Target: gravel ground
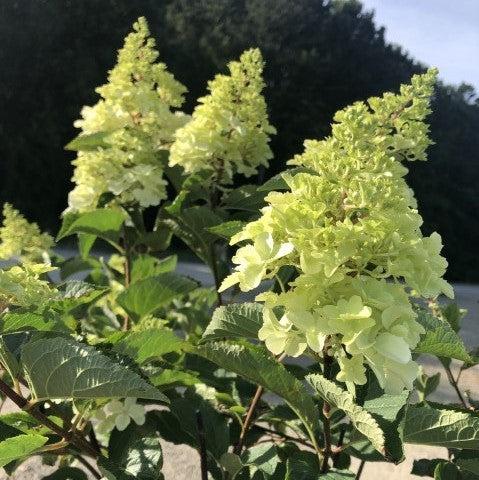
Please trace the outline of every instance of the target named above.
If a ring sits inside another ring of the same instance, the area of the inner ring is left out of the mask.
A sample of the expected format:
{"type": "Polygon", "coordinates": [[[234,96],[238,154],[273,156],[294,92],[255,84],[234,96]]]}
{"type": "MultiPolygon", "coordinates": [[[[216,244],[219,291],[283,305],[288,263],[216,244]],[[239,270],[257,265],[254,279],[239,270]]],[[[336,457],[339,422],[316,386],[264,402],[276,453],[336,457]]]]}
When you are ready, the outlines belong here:
{"type": "MultiPolygon", "coordinates": [[[[447,458],[447,450],[442,448],[406,445],[406,461],[397,466],[386,463],[367,463],[361,476],[361,480],[377,480],[378,476],[392,480],[420,479],[410,474],[412,464],[414,459],[423,458],[447,458]]],[[[199,457],[195,450],[186,446],[177,446],[164,442],[164,470],[165,480],[200,480],[199,465],[199,457]]],[[[467,346],[471,347],[479,345],[479,286],[462,284],[455,284],[456,302],[463,308],[467,309],[468,313],[464,320],[461,334],[467,346]]],[[[33,458],[26,462],[10,477],[4,473],[0,473],[0,480],[12,479],[17,480],[39,480],[53,471],[51,467],[42,466],[38,458],[33,458]]],[[[463,389],[468,389],[479,398],[479,366],[467,370],[462,374],[460,385],[463,389]]],[[[446,376],[442,372],[440,386],[431,398],[442,403],[457,402],[457,397],[454,391],[447,381],[446,376]]],[[[438,362],[432,358],[424,356],[419,359],[428,375],[442,370],[438,362]]],[[[208,274],[199,266],[194,268],[194,276],[208,284],[208,274]]],[[[192,275],[191,265],[180,265],[180,269],[192,275]]],[[[13,411],[16,407],[6,403],[3,411],[13,411]]],[[[355,471],[359,463],[355,460],[351,468],[355,471]]],[[[453,370],[457,373],[457,364],[453,363],[453,370]]]]}

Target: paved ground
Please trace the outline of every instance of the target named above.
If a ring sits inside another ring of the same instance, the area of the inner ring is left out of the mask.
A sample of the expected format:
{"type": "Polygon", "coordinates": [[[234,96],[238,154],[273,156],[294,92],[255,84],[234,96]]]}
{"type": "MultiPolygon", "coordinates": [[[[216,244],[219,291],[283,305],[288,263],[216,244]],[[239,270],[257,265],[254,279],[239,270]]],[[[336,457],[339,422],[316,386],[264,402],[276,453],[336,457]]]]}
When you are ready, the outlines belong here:
{"type": "MultiPolygon", "coordinates": [[[[384,478],[395,480],[419,479],[420,477],[410,475],[411,467],[413,460],[419,458],[447,458],[447,449],[409,445],[405,448],[407,460],[398,466],[391,465],[386,463],[370,463],[366,465],[361,478],[363,480],[376,480],[384,478]]],[[[163,446],[164,450],[164,470],[165,480],[200,480],[199,467],[199,458],[196,451],[186,446],[179,447],[165,442],[163,446]]],[[[455,287],[457,303],[468,310],[468,314],[464,320],[461,334],[466,344],[470,347],[479,345],[479,286],[462,284],[457,284],[455,287]]],[[[39,480],[53,470],[49,467],[41,466],[37,458],[24,463],[11,478],[15,480],[39,480]]],[[[479,367],[475,367],[463,372],[460,384],[463,389],[468,389],[479,398],[479,367]]],[[[458,401],[454,390],[450,387],[444,374],[441,374],[441,384],[432,399],[445,403],[458,401]]],[[[179,264],[179,270],[209,284],[209,274],[201,265],[195,265],[179,264]]],[[[433,358],[423,357],[420,360],[428,374],[441,370],[440,365],[433,358]]],[[[8,478],[5,474],[0,474],[0,480],[4,480],[8,478]]],[[[353,471],[357,468],[358,462],[354,462],[352,467],[353,471]]],[[[7,405],[5,409],[14,409],[7,405]]],[[[454,369],[458,368],[455,363],[454,369]]]]}

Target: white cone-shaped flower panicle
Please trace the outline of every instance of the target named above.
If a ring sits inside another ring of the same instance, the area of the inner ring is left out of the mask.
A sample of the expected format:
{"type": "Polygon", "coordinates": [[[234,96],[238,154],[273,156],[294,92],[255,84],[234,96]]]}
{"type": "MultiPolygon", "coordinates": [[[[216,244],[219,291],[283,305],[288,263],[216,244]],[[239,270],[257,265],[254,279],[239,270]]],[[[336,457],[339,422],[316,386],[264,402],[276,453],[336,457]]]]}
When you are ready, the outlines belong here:
{"type": "Polygon", "coordinates": [[[265,100],[261,94],[265,84],[262,77],[263,61],[259,49],[251,49],[242,54],[239,61],[230,62],[229,66],[230,75],[218,75],[210,82],[208,87],[210,94],[199,99],[199,104],[195,109],[192,120],[176,132],[176,139],[171,149],[170,165],[181,165],[186,173],[194,173],[199,171],[210,170],[216,174],[215,182],[226,183],[230,182],[234,172],[249,176],[256,174],[259,166],[267,166],[272,154],[269,144],[269,136],[277,131],[269,124],[265,100]]]}
{"type": "Polygon", "coordinates": [[[49,263],[49,257],[50,251],[54,244],[54,240],[49,234],[41,232],[39,226],[35,223],[28,222],[23,215],[9,204],[5,203],[3,209],[3,222],[0,228],[0,259],[7,260],[17,256],[24,262],[42,262],[49,263]]]}
{"type": "Polygon", "coordinates": [[[407,170],[402,162],[426,159],[425,149],[431,144],[424,119],[429,112],[429,101],[437,73],[430,69],[426,74],[414,76],[410,85],[403,85],[397,95],[389,93],[380,98],[371,98],[367,103],[359,102],[337,113],[331,136],[322,141],[306,141],[304,153],[295,157],[290,163],[303,168],[305,172],[284,174],[290,191],[270,193],[261,217],[248,225],[232,239],[232,244],[246,241],[233,259],[237,266],[235,272],[223,282],[222,290],[238,282],[243,291],[254,289],[264,278],[272,278],[284,264],[296,267],[297,274],[284,293],[263,293],[256,299],[265,303],[264,322],[258,336],[274,354],[285,352],[292,356],[300,355],[307,347],[320,354],[325,344],[338,360],[340,372],[337,378],[354,391],[354,385],[366,383],[365,366],[369,365],[386,391],[390,393],[411,389],[419,368],[410,354],[424,329],[417,323],[410,294],[431,298],[440,294],[453,295],[451,287],[443,278],[448,263],[440,256],[441,240],[437,233],[424,238],[420,230],[422,220],[416,208],[416,202],[404,179],[407,170]]]}
{"type": "Polygon", "coordinates": [[[176,129],[185,124],[190,117],[172,110],[181,106],[186,88],[167,71],[165,64],[157,62],[159,53],[155,50],[155,41],[149,35],[148,25],[143,17],[134,24],[134,31],[127,36],[123,48],[119,51],[117,65],[109,72],[108,83],[96,89],[102,98],[92,107],[83,107],[82,119],[75,122],[75,126],[82,129],[82,135],[98,134],[102,140],[102,146],[81,151],[73,162],[75,169],[73,179],[76,185],[69,195],[69,211],[86,211],[96,208],[101,197],[112,198],[122,204],[138,204],[143,207],[157,205],[165,196],[165,183],[163,179],[163,161],[161,151],[170,148],[176,129]]]}

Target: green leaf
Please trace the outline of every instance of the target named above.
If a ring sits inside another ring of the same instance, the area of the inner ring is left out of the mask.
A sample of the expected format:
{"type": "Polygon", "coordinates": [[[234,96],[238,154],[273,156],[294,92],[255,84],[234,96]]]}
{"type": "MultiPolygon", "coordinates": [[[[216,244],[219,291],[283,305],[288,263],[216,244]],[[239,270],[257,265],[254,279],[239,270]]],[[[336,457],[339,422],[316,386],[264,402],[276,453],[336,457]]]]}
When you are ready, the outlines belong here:
{"type": "Polygon", "coordinates": [[[435,375],[429,376],[423,373],[417,378],[415,386],[416,386],[416,390],[418,394],[418,398],[420,402],[424,402],[429,395],[435,391],[438,387],[440,382],[441,374],[439,371],[435,375]]]}
{"type": "Polygon", "coordinates": [[[105,148],[109,146],[108,142],[106,140],[112,132],[97,132],[90,134],[81,134],[71,141],[65,146],[65,150],[74,151],[93,151],[99,148],[105,148]]]}
{"type": "Polygon", "coordinates": [[[20,366],[19,362],[20,356],[20,351],[23,344],[29,340],[30,336],[28,332],[20,332],[0,336],[0,360],[2,364],[13,379],[17,377],[20,372],[20,366]]]}
{"type": "Polygon", "coordinates": [[[442,314],[447,321],[451,326],[455,332],[459,332],[461,325],[461,321],[463,317],[467,314],[467,310],[458,307],[457,303],[452,302],[445,306],[441,308],[442,314]]]}
{"type": "Polygon", "coordinates": [[[417,353],[429,354],[441,357],[451,358],[460,360],[466,363],[473,363],[473,360],[469,354],[463,342],[459,336],[448,323],[433,316],[424,310],[419,310],[417,318],[418,322],[425,328],[426,332],[422,337],[419,343],[414,350],[417,353]]]}
{"type": "Polygon", "coordinates": [[[243,467],[242,463],[239,456],[233,453],[229,452],[225,452],[221,457],[219,462],[225,471],[229,473],[229,478],[234,479],[237,474],[243,467]]]}
{"type": "Polygon", "coordinates": [[[57,237],[57,241],[70,235],[84,233],[94,235],[117,244],[120,236],[120,230],[127,216],[121,209],[106,209],[99,209],[80,214],[69,214],[65,215],[61,229],[57,237]]]}
{"type": "Polygon", "coordinates": [[[225,209],[251,212],[257,214],[264,205],[265,203],[264,199],[267,193],[259,190],[255,185],[244,185],[231,191],[224,201],[224,205],[225,209]]]}
{"type": "Polygon", "coordinates": [[[32,434],[24,434],[8,438],[4,440],[0,441],[0,468],[15,460],[29,456],[43,446],[48,440],[48,438],[44,436],[32,434]]]}
{"type": "Polygon", "coordinates": [[[209,401],[197,394],[187,390],[185,397],[173,399],[170,405],[170,411],[156,411],[156,425],[163,439],[176,444],[182,444],[186,443],[194,448],[198,448],[198,438],[199,440],[197,417],[199,411],[203,421],[207,453],[218,462],[222,456],[227,450],[230,443],[230,437],[228,425],[226,417],[215,410],[209,401]]]}
{"type": "Polygon", "coordinates": [[[462,480],[462,477],[457,467],[453,464],[449,462],[442,462],[437,465],[434,471],[434,480],[462,480]]]}
{"type": "Polygon", "coordinates": [[[320,473],[317,457],[310,452],[299,452],[287,459],[287,468],[286,475],[284,480],[340,480],[353,479],[355,478],[355,474],[348,470],[343,470],[331,469],[326,473],[320,473]]]}
{"type": "Polygon", "coordinates": [[[91,347],[77,342],[69,338],[57,337],[36,340],[24,345],[22,349],[21,360],[33,395],[37,399],[63,398],[67,399],[84,398],[116,398],[135,397],[168,402],[167,398],[158,390],[129,369],[114,362],[91,347]]]}
{"type": "Polygon", "coordinates": [[[133,318],[138,319],[146,315],[151,314],[161,307],[170,304],[177,296],[183,296],[196,288],[197,283],[187,278],[171,273],[167,273],[153,277],[150,277],[136,282],[132,284],[117,297],[118,302],[133,318]]]}
{"type": "Polygon", "coordinates": [[[54,315],[43,315],[29,312],[21,313],[14,312],[5,314],[1,319],[0,324],[0,331],[2,334],[33,330],[42,331],[65,330],[64,324],[62,324],[54,315]]]}
{"type": "Polygon", "coordinates": [[[216,235],[209,232],[210,228],[224,222],[223,218],[211,211],[208,207],[202,206],[196,206],[182,210],[177,214],[161,220],[162,223],[166,226],[179,238],[202,260],[209,265],[213,263],[212,252],[213,244],[217,239],[216,235]]]}
{"type": "Polygon", "coordinates": [[[430,445],[440,446],[450,448],[465,448],[479,450],[479,415],[472,413],[447,409],[437,409],[427,405],[416,405],[407,407],[403,438],[406,443],[430,445]]]}
{"type": "Polygon", "coordinates": [[[160,373],[156,374],[149,377],[150,382],[155,386],[161,389],[174,388],[180,386],[189,387],[202,382],[202,380],[190,373],[177,370],[165,369],[160,373]]]}
{"type": "Polygon", "coordinates": [[[159,259],[150,255],[144,254],[134,259],[131,271],[131,282],[133,283],[137,281],[146,279],[147,278],[174,271],[176,269],[177,261],[177,256],[175,255],[169,256],[163,259],[159,259]]]}
{"type": "Polygon", "coordinates": [[[62,294],[62,298],[51,303],[52,308],[63,313],[68,313],[81,306],[84,306],[92,303],[97,300],[109,290],[106,288],[97,288],[92,284],[82,281],[76,280],[72,280],[65,283],[61,292],[62,294]]]}
{"type": "Polygon", "coordinates": [[[260,385],[283,398],[304,424],[311,436],[319,430],[319,419],[318,412],[310,395],[303,384],[290,373],[286,369],[283,365],[279,363],[260,347],[249,345],[234,345],[223,342],[211,342],[197,348],[197,353],[225,369],[236,373],[254,383],[260,385]]]}
{"type": "Polygon", "coordinates": [[[132,475],[138,480],[159,480],[162,476],[161,471],[163,460],[160,437],[154,426],[152,419],[153,414],[149,412],[144,425],[139,426],[131,422],[127,428],[123,431],[114,429],[110,437],[108,448],[109,454],[109,460],[115,464],[118,468],[132,475]]]}
{"type": "Polygon", "coordinates": [[[355,404],[353,396],[348,392],[342,389],[334,383],[326,379],[322,375],[316,374],[311,374],[306,377],[306,379],[320,396],[324,400],[334,407],[344,411],[351,421],[355,428],[370,440],[375,449],[383,455],[386,455],[384,434],[375,419],[363,408],[355,404]]]}
{"type": "Polygon", "coordinates": [[[418,476],[424,476],[433,477],[435,469],[438,464],[446,462],[446,459],[429,459],[423,458],[425,459],[414,460],[411,472],[411,474],[418,476]]]}
{"type": "Polygon", "coordinates": [[[126,355],[133,359],[136,363],[141,364],[159,358],[164,355],[171,352],[180,351],[185,344],[172,330],[156,328],[135,332],[131,332],[121,334],[121,339],[116,341],[113,347],[114,350],[121,354],[126,355]]]}
{"type": "Polygon", "coordinates": [[[102,475],[103,475],[102,480],[135,480],[135,477],[123,470],[119,467],[113,462],[109,459],[105,457],[100,457],[97,464],[102,475]]]}
{"type": "Polygon", "coordinates": [[[273,475],[278,465],[281,461],[278,455],[278,451],[276,447],[273,443],[266,443],[257,445],[250,448],[244,452],[241,458],[243,465],[253,465],[267,475],[273,475]]]}
{"type": "Polygon", "coordinates": [[[92,234],[85,234],[81,233],[79,234],[78,235],[78,246],[80,255],[82,259],[87,259],[92,248],[96,240],[96,236],[92,234]]]}
{"type": "Polygon", "coordinates": [[[479,456],[477,452],[472,450],[462,450],[454,453],[454,463],[459,466],[462,472],[468,472],[475,475],[479,476],[479,456]]]}
{"type": "Polygon", "coordinates": [[[256,303],[237,303],[219,307],[213,313],[212,319],[202,336],[202,341],[207,341],[228,338],[242,337],[257,338],[257,333],[263,323],[262,315],[263,309],[263,305],[256,303]]]}
{"type": "Polygon", "coordinates": [[[91,270],[95,268],[101,268],[101,263],[98,259],[90,257],[86,258],[77,257],[73,257],[62,262],[60,268],[60,276],[62,280],[64,280],[71,276],[76,274],[80,272],[86,272],[91,270]]]}
{"type": "Polygon", "coordinates": [[[148,247],[152,252],[157,252],[166,250],[169,246],[171,242],[172,234],[171,230],[164,225],[160,223],[158,228],[151,232],[144,233],[141,237],[137,239],[136,244],[139,245],[144,245],[148,247]]]}
{"type": "Polygon", "coordinates": [[[53,473],[42,478],[42,480],[88,480],[86,473],[78,468],[70,467],[63,467],[53,473]]]}
{"type": "Polygon", "coordinates": [[[228,240],[243,229],[246,224],[247,223],[242,221],[236,220],[228,221],[212,227],[208,228],[208,231],[220,237],[228,240]]]}
{"type": "MultiPolygon", "coordinates": [[[[384,394],[377,381],[372,383],[369,379],[368,393],[363,406],[373,417],[384,434],[385,440],[385,450],[387,459],[397,464],[404,460],[404,451],[402,437],[402,430],[404,421],[406,406],[409,396],[409,392],[405,390],[401,394],[397,395],[384,394]]],[[[370,377],[371,372],[367,372],[370,377]]]]}
{"type": "Polygon", "coordinates": [[[377,415],[387,420],[392,421],[396,419],[400,411],[405,405],[409,396],[409,391],[402,391],[404,392],[398,395],[383,394],[375,398],[367,398],[363,404],[363,408],[373,415],[377,415]]]}
{"type": "Polygon", "coordinates": [[[183,430],[190,438],[191,445],[197,447],[199,436],[197,422],[197,412],[200,412],[202,417],[207,451],[218,461],[227,450],[230,443],[230,437],[226,417],[217,412],[210,403],[197,394],[188,395],[184,398],[179,398],[172,402],[170,406],[171,411],[179,421],[183,430]]]}

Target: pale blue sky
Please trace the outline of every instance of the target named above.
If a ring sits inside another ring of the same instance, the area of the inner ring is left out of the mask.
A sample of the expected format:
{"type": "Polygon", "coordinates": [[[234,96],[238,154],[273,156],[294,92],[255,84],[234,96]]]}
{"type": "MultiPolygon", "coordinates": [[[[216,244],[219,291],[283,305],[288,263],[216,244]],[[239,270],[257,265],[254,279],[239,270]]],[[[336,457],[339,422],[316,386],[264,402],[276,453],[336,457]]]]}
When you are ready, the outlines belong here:
{"type": "Polygon", "coordinates": [[[473,85],[479,92],[479,0],[361,0],[366,10],[375,9],[376,24],[386,26],[386,37],[388,41],[401,45],[416,59],[421,61],[427,65],[439,67],[440,77],[448,83],[458,84],[463,81],[473,85]]]}

